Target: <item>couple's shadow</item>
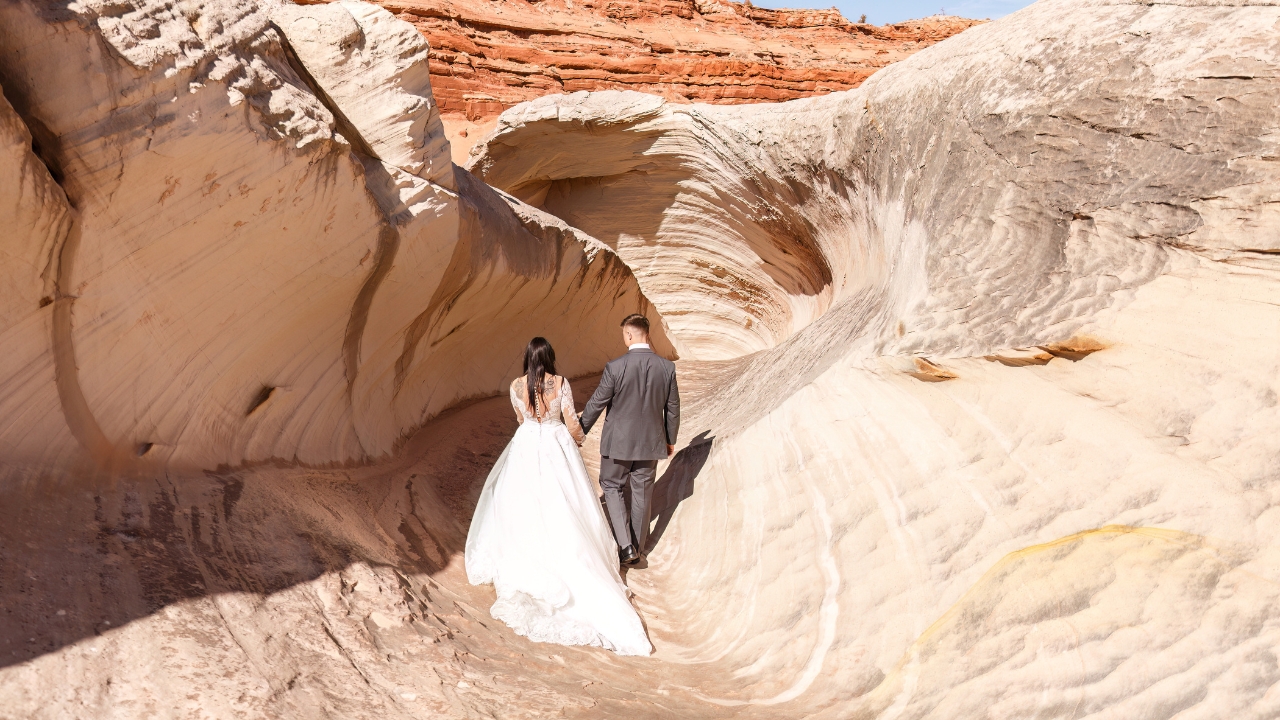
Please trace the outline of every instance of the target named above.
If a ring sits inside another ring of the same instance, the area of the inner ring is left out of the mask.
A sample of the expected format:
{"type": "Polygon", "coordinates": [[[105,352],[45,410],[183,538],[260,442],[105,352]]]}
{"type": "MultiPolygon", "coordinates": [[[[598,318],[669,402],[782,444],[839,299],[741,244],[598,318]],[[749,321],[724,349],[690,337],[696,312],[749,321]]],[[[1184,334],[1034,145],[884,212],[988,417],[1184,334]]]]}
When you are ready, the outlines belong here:
{"type": "MultiPolygon", "coordinates": [[[[660,478],[654,483],[651,500],[651,528],[643,555],[651,554],[661,541],[679,504],[693,495],[696,479],[708,460],[715,438],[704,432],[692,440],[689,445],[674,456],[660,478]]],[[[633,569],[647,568],[647,559],[642,559],[633,569]]]]}

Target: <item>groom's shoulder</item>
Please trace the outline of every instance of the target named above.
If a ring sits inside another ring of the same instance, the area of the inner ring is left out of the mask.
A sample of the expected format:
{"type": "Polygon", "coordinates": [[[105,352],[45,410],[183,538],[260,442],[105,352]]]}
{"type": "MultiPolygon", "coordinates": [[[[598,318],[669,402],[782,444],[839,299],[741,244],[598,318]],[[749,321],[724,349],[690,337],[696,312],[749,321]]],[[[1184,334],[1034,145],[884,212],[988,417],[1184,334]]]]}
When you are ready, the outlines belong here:
{"type": "Polygon", "coordinates": [[[644,360],[651,367],[656,366],[662,370],[666,374],[675,374],[675,364],[670,360],[655,352],[648,352],[643,355],[644,360]]]}
{"type": "Polygon", "coordinates": [[[670,373],[674,374],[676,371],[676,366],[673,361],[660,355],[656,355],[662,366],[670,373]]]}

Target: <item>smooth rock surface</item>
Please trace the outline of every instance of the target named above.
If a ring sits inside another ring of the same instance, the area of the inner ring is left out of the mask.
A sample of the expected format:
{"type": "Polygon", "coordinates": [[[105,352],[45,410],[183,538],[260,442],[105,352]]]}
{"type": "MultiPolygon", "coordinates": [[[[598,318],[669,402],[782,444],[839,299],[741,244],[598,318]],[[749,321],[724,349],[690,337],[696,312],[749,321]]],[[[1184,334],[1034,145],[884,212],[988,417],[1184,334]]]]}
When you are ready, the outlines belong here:
{"type": "Polygon", "coordinates": [[[270,460],[322,464],[383,458],[422,421],[461,400],[500,392],[530,335],[541,331],[567,349],[565,370],[579,375],[606,361],[617,316],[647,307],[627,269],[596,241],[508,201],[453,166],[433,102],[420,36],[376,7],[357,4],[327,6],[348,20],[307,24],[307,9],[215,2],[180,12],[176,5],[80,5],[57,12],[52,4],[9,3],[0,9],[0,86],[31,130],[47,171],[34,164],[19,127],[10,130],[7,197],[31,187],[29,198],[10,202],[18,228],[32,227],[15,274],[4,343],[16,347],[13,370],[0,381],[7,408],[0,439],[12,461],[195,470],[270,460]],[[350,52],[333,57],[321,49],[345,38],[350,52]],[[564,308],[588,305],[591,309],[566,318],[564,308]]]}
{"type": "Polygon", "coordinates": [[[41,464],[55,462],[59,448],[72,440],[60,412],[50,412],[59,405],[55,367],[55,338],[61,348],[66,346],[53,334],[54,322],[65,311],[55,303],[63,248],[73,225],[73,212],[64,193],[32,150],[31,133],[9,103],[0,97],[0,209],[7,229],[0,241],[0,276],[6,289],[0,300],[0,331],[8,351],[0,355],[0,373],[9,380],[6,393],[0,396],[0,413],[5,429],[0,434],[0,451],[7,460],[28,460],[41,464]]]}
{"type": "Polygon", "coordinates": [[[1270,7],[1146,10],[1144,5],[1093,3],[1080,7],[1099,28],[1085,37],[1050,23],[1040,39],[1029,40],[1031,19],[1052,13],[1041,6],[881,71],[857,91],[783,104],[733,107],[677,105],[636,93],[584,93],[540,99],[506,113],[468,165],[479,177],[591,233],[619,251],[665,316],[684,358],[723,359],[775,346],[846,298],[869,302],[868,328],[858,334],[880,354],[970,355],[1068,338],[1083,318],[1101,311],[1162,271],[1171,245],[1223,260],[1232,251],[1267,253],[1280,249],[1272,159],[1275,155],[1270,7]],[[1159,31],[1178,42],[1157,41],[1159,31]]]}

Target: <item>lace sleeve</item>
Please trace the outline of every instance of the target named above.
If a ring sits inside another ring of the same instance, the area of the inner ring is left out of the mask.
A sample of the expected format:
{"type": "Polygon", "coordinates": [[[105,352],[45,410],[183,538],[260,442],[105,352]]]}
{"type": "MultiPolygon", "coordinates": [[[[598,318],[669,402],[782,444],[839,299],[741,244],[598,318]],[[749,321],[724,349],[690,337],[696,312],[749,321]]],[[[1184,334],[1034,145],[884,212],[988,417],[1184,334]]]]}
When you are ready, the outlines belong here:
{"type": "Polygon", "coordinates": [[[518,390],[521,380],[517,379],[510,385],[510,400],[516,415],[517,422],[523,423],[526,418],[524,406],[524,402],[518,390]]]}
{"type": "Polygon", "coordinates": [[[579,446],[585,441],[585,435],[577,417],[572,392],[569,382],[566,378],[562,380],[560,389],[561,411],[564,422],[571,435],[579,446]]]}

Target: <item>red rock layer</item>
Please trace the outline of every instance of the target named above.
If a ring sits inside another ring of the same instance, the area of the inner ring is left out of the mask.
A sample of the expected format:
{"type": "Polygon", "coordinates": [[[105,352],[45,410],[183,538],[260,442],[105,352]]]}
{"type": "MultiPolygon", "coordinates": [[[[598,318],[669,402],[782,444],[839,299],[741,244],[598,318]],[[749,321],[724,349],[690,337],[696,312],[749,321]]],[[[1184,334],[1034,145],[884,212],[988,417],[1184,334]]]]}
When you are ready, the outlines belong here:
{"type": "Polygon", "coordinates": [[[979,21],[939,16],[886,27],[850,22],[835,10],[770,10],[724,0],[520,0],[378,0],[383,6],[415,25],[429,40],[433,90],[442,112],[483,124],[510,106],[546,94],[605,89],[630,89],[656,94],[678,102],[732,103],[787,100],[854,88],[878,69],[970,27],[979,21]]]}

